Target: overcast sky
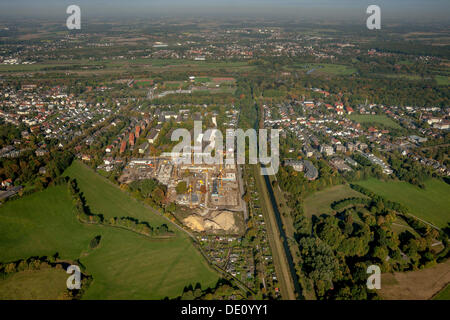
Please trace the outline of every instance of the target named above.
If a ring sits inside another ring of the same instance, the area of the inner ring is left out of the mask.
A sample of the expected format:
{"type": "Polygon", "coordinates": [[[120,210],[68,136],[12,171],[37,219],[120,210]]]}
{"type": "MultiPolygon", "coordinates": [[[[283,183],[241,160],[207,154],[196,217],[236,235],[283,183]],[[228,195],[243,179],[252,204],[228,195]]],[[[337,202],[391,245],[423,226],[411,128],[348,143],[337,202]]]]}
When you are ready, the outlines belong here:
{"type": "Polygon", "coordinates": [[[316,0],[184,0],[12,0],[0,0],[0,16],[14,17],[16,15],[37,17],[50,15],[57,16],[65,13],[65,8],[70,4],[79,4],[85,17],[110,16],[151,16],[166,15],[181,16],[185,15],[204,16],[211,15],[234,16],[238,15],[245,16],[284,16],[304,18],[337,19],[349,18],[354,19],[364,19],[366,7],[371,4],[375,4],[381,7],[383,17],[387,19],[397,19],[401,21],[428,20],[450,22],[450,0],[316,0]]]}

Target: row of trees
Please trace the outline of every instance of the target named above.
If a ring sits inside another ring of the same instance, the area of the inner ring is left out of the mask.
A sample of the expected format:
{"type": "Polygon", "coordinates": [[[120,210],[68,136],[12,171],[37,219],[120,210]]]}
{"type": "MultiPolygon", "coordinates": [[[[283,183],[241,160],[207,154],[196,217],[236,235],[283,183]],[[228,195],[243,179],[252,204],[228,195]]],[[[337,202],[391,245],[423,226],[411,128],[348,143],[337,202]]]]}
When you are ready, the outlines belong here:
{"type": "Polygon", "coordinates": [[[62,268],[61,264],[56,263],[54,257],[32,257],[27,259],[22,259],[17,261],[6,263],[0,263],[0,275],[4,277],[10,274],[18,272],[25,271],[39,270],[53,267],[58,268],[62,268]]]}
{"type": "Polygon", "coordinates": [[[438,106],[445,107],[449,105],[450,101],[445,86],[440,86],[433,80],[424,81],[410,80],[403,78],[375,77],[372,75],[366,77],[353,75],[354,76],[341,76],[329,77],[307,76],[300,78],[292,77],[281,80],[277,80],[268,78],[260,81],[261,85],[254,88],[254,92],[261,92],[263,97],[269,98],[276,102],[288,97],[299,98],[303,96],[307,99],[315,98],[333,103],[340,101],[347,105],[355,105],[364,104],[366,100],[376,104],[406,106],[410,105],[419,106],[438,106]],[[315,93],[309,90],[304,90],[307,88],[322,88],[332,94],[326,99],[320,94],[315,93]],[[283,93],[280,97],[280,92],[283,93]]]}
{"type": "MultiPolygon", "coordinates": [[[[0,278],[4,279],[15,273],[19,272],[28,271],[34,271],[52,268],[61,270],[65,270],[72,263],[64,262],[57,262],[58,254],[57,252],[56,254],[50,257],[45,256],[39,257],[31,257],[27,259],[23,259],[16,261],[5,263],[0,263],[0,278]]],[[[91,282],[93,278],[91,276],[81,273],[81,289],[77,290],[76,289],[72,290],[67,289],[63,294],[64,299],[80,299],[83,294],[86,290],[91,282]]]]}
{"type": "Polygon", "coordinates": [[[130,193],[131,191],[132,196],[139,200],[143,201],[147,204],[153,207],[162,208],[167,204],[167,187],[154,179],[144,179],[131,182],[128,186],[130,193]]]}
{"type": "Polygon", "coordinates": [[[338,173],[329,166],[325,160],[321,159],[319,160],[313,160],[316,167],[317,167],[319,174],[318,180],[310,181],[306,179],[303,173],[295,171],[293,168],[284,166],[280,168],[277,174],[277,179],[281,188],[285,191],[290,193],[295,198],[304,198],[308,195],[316,191],[319,191],[331,186],[343,183],[344,179],[338,173]]]}
{"type": "Polygon", "coordinates": [[[230,281],[220,278],[217,283],[215,287],[211,288],[202,289],[200,283],[198,283],[194,286],[190,285],[184,288],[182,295],[176,298],[176,300],[228,300],[231,298],[234,300],[239,300],[247,298],[238,287],[234,286],[230,281]]]}
{"type": "Polygon", "coordinates": [[[444,250],[444,253],[436,254],[432,249],[432,245],[441,235],[434,229],[428,229],[425,234],[418,235],[406,230],[398,234],[392,230],[392,224],[397,218],[395,211],[382,207],[371,206],[346,209],[335,216],[325,215],[312,218],[312,226],[310,234],[303,234],[298,241],[300,252],[300,270],[312,281],[314,290],[317,296],[322,299],[368,299],[377,298],[376,293],[367,289],[365,283],[367,279],[366,271],[368,266],[375,264],[381,267],[383,272],[412,270],[431,266],[448,256],[448,250],[444,250]]]}
{"type": "MultiPolygon", "coordinates": [[[[312,192],[307,185],[311,183],[289,168],[282,167],[278,173],[280,187],[289,194],[287,202],[294,222],[296,244],[299,250],[297,270],[300,276],[307,277],[301,281],[306,290],[313,290],[319,299],[378,299],[377,294],[366,287],[367,276],[366,271],[368,266],[375,264],[380,266],[383,272],[414,270],[431,266],[449,257],[449,251],[446,234],[435,229],[408,215],[408,209],[400,204],[388,200],[356,184],[350,184],[351,188],[367,196],[367,198],[350,198],[335,202],[331,205],[336,214],[335,216],[329,215],[313,216],[311,220],[304,216],[302,204],[304,197],[312,192]],[[391,225],[399,218],[405,220],[415,231],[394,232],[391,225]],[[431,245],[440,239],[446,248],[436,254],[431,245]]],[[[366,168],[372,168],[371,163],[366,163],[366,168]]],[[[325,170],[321,174],[328,174],[325,170]]],[[[333,180],[329,180],[331,186],[333,180]]]]}
{"type": "Polygon", "coordinates": [[[156,227],[151,226],[149,223],[140,221],[137,219],[130,217],[113,217],[106,220],[102,214],[92,214],[84,198],[78,187],[75,179],[71,179],[68,183],[68,188],[77,211],[77,216],[79,220],[85,223],[101,224],[110,226],[121,227],[147,236],[170,235],[173,233],[166,224],[162,224],[156,227]]]}
{"type": "Polygon", "coordinates": [[[350,187],[354,190],[367,196],[372,200],[371,203],[375,203],[378,207],[382,206],[400,213],[408,213],[408,208],[396,202],[390,201],[383,197],[378,195],[363,187],[359,185],[351,184],[350,183],[350,187]]]}
{"type": "Polygon", "coordinates": [[[54,150],[43,157],[39,157],[31,150],[22,153],[19,158],[0,158],[0,180],[11,178],[15,185],[27,185],[27,186],[21,195],[30,193],[41,190],[47,187],[57,180],[60,175],[70,166],[75,156],[70,151],[64,150],[54,150]],[[45,169],[45,173],[38,172],[43,166],[45,169]]]}
{"type": "Polygon", "coordinates": [[[425,188],[424,182],[432,176],[432,170],[428,167],[423,166],[419,163],[408,157],[401,156],[398,152],[390,153],[387,158],[389,164],[393,170],[396,177],[400,180],[405,181],[414,185],[418,186],[423,189],[425,188]]]}

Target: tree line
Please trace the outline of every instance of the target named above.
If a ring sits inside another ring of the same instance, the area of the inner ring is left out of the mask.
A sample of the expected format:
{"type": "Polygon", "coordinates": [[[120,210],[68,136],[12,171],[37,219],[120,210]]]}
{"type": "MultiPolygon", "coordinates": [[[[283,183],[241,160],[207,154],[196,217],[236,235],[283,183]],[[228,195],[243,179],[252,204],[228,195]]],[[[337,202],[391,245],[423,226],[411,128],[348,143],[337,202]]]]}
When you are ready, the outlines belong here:
{"type": "Polygon", "coordinates": [[[130,217],[113,217],[106,220],[102,214],[93,214],[87,205],[83,195],[80,191],[77,184],[76,179],[70,179],[68,182],[68,189],[76,209],[77,218],[83,223],[98,224],[119,227],[150,237],[155,236],[169,236],[173,235],[173,231],[169,230],[167,224],[162,224],[156,227],[152,226],[147,222],[140,221],[137,219],[130,217]]]}

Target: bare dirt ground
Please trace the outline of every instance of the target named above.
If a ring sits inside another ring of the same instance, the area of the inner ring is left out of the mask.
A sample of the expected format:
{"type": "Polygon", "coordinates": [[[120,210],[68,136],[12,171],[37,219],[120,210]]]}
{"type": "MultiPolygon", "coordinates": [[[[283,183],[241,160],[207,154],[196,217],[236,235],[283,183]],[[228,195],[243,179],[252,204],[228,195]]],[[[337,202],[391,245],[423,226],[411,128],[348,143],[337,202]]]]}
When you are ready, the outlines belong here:
{"type": "Polygon", "coordinates": [[[186,225],[195,231],[199,232],[208,231],[218,231],[222,230],[228,232],[236,232],[237,230],[233,212],[229,211],[214,211],[201,214],[195,214],[191,215],[183,220],[186,225]]]}
{"type": "Polygon", "coordinates": [[[450,283],[450,260],[445,262],[424,270],[401,273],[387,274],[382,274],[381,283],[381,289],[379,293],[383,299],[390,300],[426,300],[430,299],[450,283]]]}

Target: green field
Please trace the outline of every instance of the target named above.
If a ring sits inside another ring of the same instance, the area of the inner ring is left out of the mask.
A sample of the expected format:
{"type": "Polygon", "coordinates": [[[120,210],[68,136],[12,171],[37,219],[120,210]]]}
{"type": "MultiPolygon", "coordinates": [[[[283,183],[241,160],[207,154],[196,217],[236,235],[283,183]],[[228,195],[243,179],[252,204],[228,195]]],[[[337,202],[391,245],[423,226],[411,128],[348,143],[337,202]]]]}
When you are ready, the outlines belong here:
{"type": "Polygon", "coordinates": [[[190,86],[189,85],[187,82],[181,81],[172,81],[170,82],[165,82],[164,85],[164,89],[167,90],[176,90],[181,88],[182,89],[186,89],[190,86]]]}
{"type": "Polygon", "coordinates": [[[450,186],[444,182],[436,179],[429,180],[425,183],[426,189],[421,189],[406,182],[392,182],[394,181],[385,182],[375,179],[369,179],[367,180],[358,182],[358,184],[392,201],[400,203],[409,208],[410,212],[414,215],[429,222],[434,224],[439,227],[445,227],[450,220],[450,186]]]}
{"type": "Polygon", "coordinates": [[[450,285],[447,285],[446,287],[435,296],[434,295],[433,300],[450,300],[450,285]]]}
{"type": "Polygon", "coordinates": [[[333,212],[331,205],[333,202],[344,199],[354,197],[366,197],[358,192],[353,190],[347,185],[337,185],[315,193],[307,197],[304,202],[304,208],[305,216],[310,218],[314,215],[328,214],[332,214],[333,212]]]}
{"type": "Polygon", "coordinates": [[[78,258],[83,250],[87,249],[90,239],[94,238],[99,232],[100,227],[89,226],[80,224],[76,219],[74,210],[66,187],[58,186],[47,190],[39,192],[15,201],[8,202],[0,208],[0,261],[4,262],[13,261],[34,256],[49,256],[58,252],[62,259],[78,258]]]}
{"type": "Polygon", "coordinates": [[[352,114],[348,116],[351,120],[362,124],[371,123],[379,123],[389,127],[398,129],[402,127],[398,124],[392,119],[385,115],[368,115],[352,114]]]}
{"type": "Polygon", "coordinates": [[[413,61],[409,60],[401,60],[403,61],[399,61],[398,64],[403,65],[413,65],[414,63],[413,61]]]}
{"type": "Polygon", "coordinates": [[[105,218],[118,217],[133,217],[154,224],[168,223],[164,218],[155,214],[143,206],[142,203],[130,197],[124,192],[121,191],[118,187],[83,164],[76,161],[62,174],[76,179],[79,187],[83,193],[92,212],[96,214],[103,214],[105,218]]]}
{"type": "Polygon", "coordinates": [[[195,80],[196,83],[206,83],[211,81],[212,80],[208,77],[196,77],[195,80]]]}
{"type": "Polygon", "coordinates": [[[399,216],[398,215],[396,219],[393,223],[391,227],[391,228],[395,233],[400,234],[405,231],[407,230],[413,234],[418,237],[420,237],[416,230],[415,230],[410,226],[408,224],[404,219],[399,216]]]}
{"type": "Polygon", "coordinates": [[[446,86],[450,85],[450,77],[446,76],[442,76],[438,75],[434,77],[436,78],[435,79],[439,86],[440,85],[448,85],[446,86]]]}
{"type": "Polygon", "coordinates": [[[402,79],[406,80],[417,81],[422,80],[422,78],[420,75],[412,74],[390,73],[392,74],[375,74],[375,76],[380,76],[385,78],[396,79],[402,79]]]}
{"type": "Polygon", "coordinates": [[[79,73],[117,73],[128,72],[132,69],[146,70],[150,71],[171,69],[171,70],[191,72],[196,71],[208,71],[222,69],[236,71],[246,71],[256,68],[245,61],[197,61],[182,59],[148,59],[140,58],[132,60],[94,60],[80,59],[68,61],[60,60],[51,60],[29,65],[0,65],[0,72],[30,72],[35,71],[58,72],[56,73],[71,71],[79,73]]]}
{"type": "Polygon", "coordinates": [[[143,87],[147,88],[148,87],[152,87],[153,85],[152,81],[144,80],[136,80],[135,83],[135,85],[139,87],[143,87]]]}
{"type": "Polygon", "coordinates": [[[63,295],[66,291],[66,281],[69,275],[62,269],[48,268],[34,271],[24,271],[12,274],[5,279],[0,280],[0,300],[53,300],[62,299],[63,295]]]}
{"type": "MultiPolygon", "coordinates": [[[[185,233],[170,226],[177,236],[169,239],[151,239],[130,231],[106,226],[81,224],[76,218],[69,194],[65,186],[57,186],[5,204],[0,209],[0,261],[5,262],[36,256],[49,256],[58,252],[61,259],[72,260],[79,259],[86,268],[86,273],[92,275],[94,279],[83,298],[88,299],[159,299],[179,296],[185,286],[199,282],[203,288],[215,285],[219,275],[211,269],[185,233]],[[100,245],[95,249],[89,249],[89,241],[98,235],[102,235],[100,245]]],[[[66,173],[76,177],[89,205],[94,213],[102,213],[106,217],[119,216],[131,216],[155,225],[168,222],[128,196],[118,188],[79,163],[74,163],[66,173]]]]}
{"type": "Polygon", "coordinates": [[[295,64],[294,63],[293,68],[302,68],[306,70],[307,72],[313,69],[315,70],[311,72],[312,74],[319,73],[324,73],[334,75],[350,75],[357,72],[357,69],[349,66],[336,64],[313,63],[309,63],[311,64],[295,64]]]}

